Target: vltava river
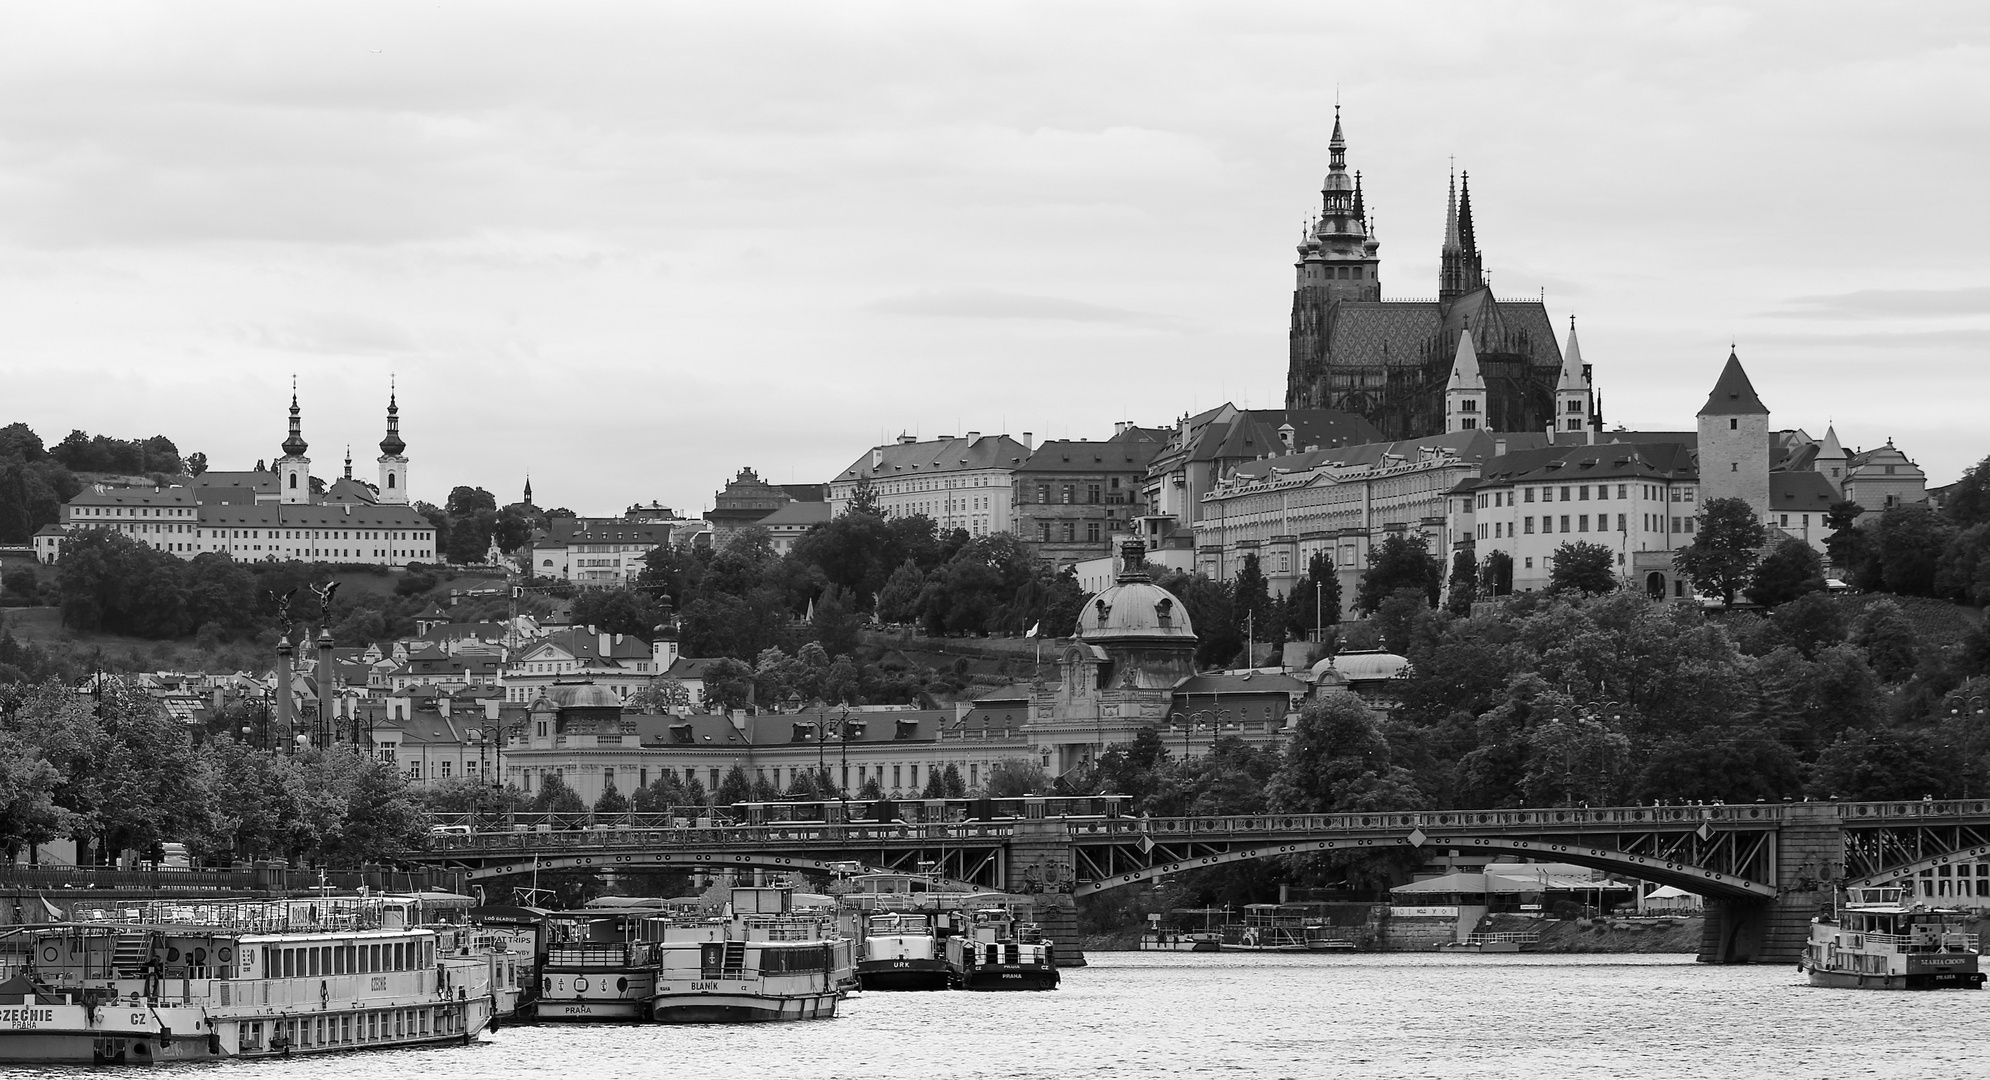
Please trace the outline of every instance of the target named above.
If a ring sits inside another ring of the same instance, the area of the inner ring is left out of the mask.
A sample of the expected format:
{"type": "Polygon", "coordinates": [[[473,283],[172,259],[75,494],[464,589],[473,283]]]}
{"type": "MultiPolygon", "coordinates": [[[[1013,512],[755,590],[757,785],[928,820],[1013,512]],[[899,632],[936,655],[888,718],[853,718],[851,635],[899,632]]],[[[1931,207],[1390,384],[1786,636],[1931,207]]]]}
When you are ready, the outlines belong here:
{"type": "MultiPolygon", "coordinates": [[[[687,1080],[980,1080],[984,1078],[1192,1077],[1525,1078],[1529,1080],[1625,1080],[1967,1078],[1990,1076],[1990,992],[1883,993],[1808,988],[1792,966],[1707,968],[1682,957],[1461,956],[1426,954],[1327,956],[1096,953],[1090,967],[1066,972],[1062,990],[1045,993],[985,994],[958,992],[853,995],[832,1021],[729,1027],[507,1027],[476,1046],[191,1067],[191,1073],[263,1078],[417,1077],[421,1080],[665,1077],[687,1080]]],[[[83,1076],[90,1070],[19,1071],[13,1075],[83,1076]]]]}

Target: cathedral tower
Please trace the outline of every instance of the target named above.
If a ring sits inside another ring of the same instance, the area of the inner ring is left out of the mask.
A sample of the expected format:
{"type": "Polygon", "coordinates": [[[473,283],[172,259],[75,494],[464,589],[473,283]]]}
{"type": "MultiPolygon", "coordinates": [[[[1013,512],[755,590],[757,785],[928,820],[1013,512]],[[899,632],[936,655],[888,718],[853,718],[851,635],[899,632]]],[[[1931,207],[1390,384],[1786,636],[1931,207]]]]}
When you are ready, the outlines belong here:
{"type": "Polygon", "coordinates": [[[1290,334],[1288,405],[1292,407],[1319,406],[1325,403],[1308,400],[1319,359],[1324,343],[1330,309],[1340,300],[1379,301],[1379,244],[1369,226],[1359,172],[1350,177],[1346,168],[1346,146],[1337,106],[1329,148],[1329,169],[1321,187],[1321,215],[1308,225],[1298,250],[1290,334]]]}
{"type": "Polygon", "coordinates": [[[289,411],[288,434],[281,447],[284,453],[275,463],[274,468],[278,475],[279,502],[285,504],[306,504],[311,502],[310,473],[310,460],[306,455],[308,445],[301,434],[301,414],[295,382],[293,378],[293,396],[289,411]]]}
{"type": "Polygon", "coordinates": [[[1563,432],[1578,432],[1595,425],[1589,372],[1581,357],[1574,321],[1571,317],[1569,334],[1555,393],[1556,430],[1563,432]]]}
{"type": "Polygon", "coordinates": [[[1446,434],[1487,427],[1486,388],[1471,334],[1467,332],[1461,334],[1446,392],[1446,434]]]}
{"type": "Polygon", "coordinates": [[[405,505],[410,501],[407,493],[408,459],[405,455],[406,445],[399,433],[397,394],[390,385],[390,401],[387,411],[387,428],[385,437],[379,445],[382,452],[378,460],[380,477],[378,497],[380,504],[405,505]]]}
{"type": "Polygon", "coordinates": [[[1482,258],[1477,248],[1469,191],[1469,172],[1463,174],[1462,193],[1455,177],[1448,193],[1444,239],[1441,250],[1440,284],[1438,298],[1440,302],[1453,300],[1483,286],[1482,258]]]}
{"type": "Polygon", "coordinates": [[[1736,356],[1732,351],[1707,401],[1698,414],[1699,496],[1702,504],[1714,498],[1738,498],[1748,503],[1760,517],[1768,514],[1770,457],[1769,411],[1761,401],[1736,356]]]}

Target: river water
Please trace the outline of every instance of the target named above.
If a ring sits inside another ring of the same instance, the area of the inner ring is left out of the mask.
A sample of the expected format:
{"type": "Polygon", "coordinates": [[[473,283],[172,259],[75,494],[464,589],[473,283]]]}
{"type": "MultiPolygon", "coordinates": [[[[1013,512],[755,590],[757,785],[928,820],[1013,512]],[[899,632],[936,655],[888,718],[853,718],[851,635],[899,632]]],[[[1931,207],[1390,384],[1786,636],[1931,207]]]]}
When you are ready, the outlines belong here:
{"type": "MultiPolygon", "coordinates": [[[[1683,956],[1463,956],[1430,954],[1300,955],[1094,953],[1089,967],[1065,972],[1061,990],[1045,993],[873,993],[852,995],[835,1020],[771,1025],[695,1027],[516,1027],[503,1029],[474,1046],[189,1067],[193,1073],[265,1078],[582,1078],[669,1077],[673,1080],[968,1080],[1051,1077],[1475,1078],[1688,1080],[1773,1077],[1778,1080],[1990,1077],[1990,991],[1895,993],[1808,988],[1793,967],[1708,967],[1683,956]]],[[[83,1076],[89,1069],[12,1070],[22,1076],[83,1076]]]]}

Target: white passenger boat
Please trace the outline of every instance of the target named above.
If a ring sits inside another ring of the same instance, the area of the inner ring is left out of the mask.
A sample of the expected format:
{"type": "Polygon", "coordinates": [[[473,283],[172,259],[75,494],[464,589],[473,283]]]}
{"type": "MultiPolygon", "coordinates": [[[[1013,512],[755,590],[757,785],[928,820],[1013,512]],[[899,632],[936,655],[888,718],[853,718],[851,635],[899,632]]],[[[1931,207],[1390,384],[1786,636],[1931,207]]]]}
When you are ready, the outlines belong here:
{"type": "Polygon", "coordinates": [[[469,1041],[489,1026],[500,997],[493,958],[418,924],[418,905],[389,898],[320,896],[302,900],[148,901],[77,913],[73,921],[15,928],[0,943],[10,974],[0,985],[0,1063],[122,1064],[298,1055],[469,1041]]]}
{"type": "Polygon", "coordinates": [[[1851,888],[1834,915],[1813,919],[1809,941],[1799,964],[1813,986],[1876,989],[1979,989],[1986,977],[1979,969],[1978,935],[1967,931],[1978,917],[1969,912],[1904,904],[1904,890],[1897,887],[1851,888]]]}
{"type": "Polygon", "coordinates": [[[831,911],[794,911],[791,888],[732,888],[727,912],[720,918],[658,920],[655,931],[656,991],[651,1003],[651,1020],[668,1023],[731,1023],[832,1018],[852,974],[848,941],[839,937],[831,911]]]}

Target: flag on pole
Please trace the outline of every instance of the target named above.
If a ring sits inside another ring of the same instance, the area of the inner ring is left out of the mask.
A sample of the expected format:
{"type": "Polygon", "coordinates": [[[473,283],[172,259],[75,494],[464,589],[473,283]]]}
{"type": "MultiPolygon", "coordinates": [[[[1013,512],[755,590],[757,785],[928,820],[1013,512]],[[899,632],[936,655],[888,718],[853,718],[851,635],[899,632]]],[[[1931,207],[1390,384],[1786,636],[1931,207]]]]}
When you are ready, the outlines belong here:
{"type": "Polygon", "coordinates": [[[1035,638],[1039,636],[1040,626],[1040,620],[1032,625],[1026,635],[1027,638],[1035,638]]]}

